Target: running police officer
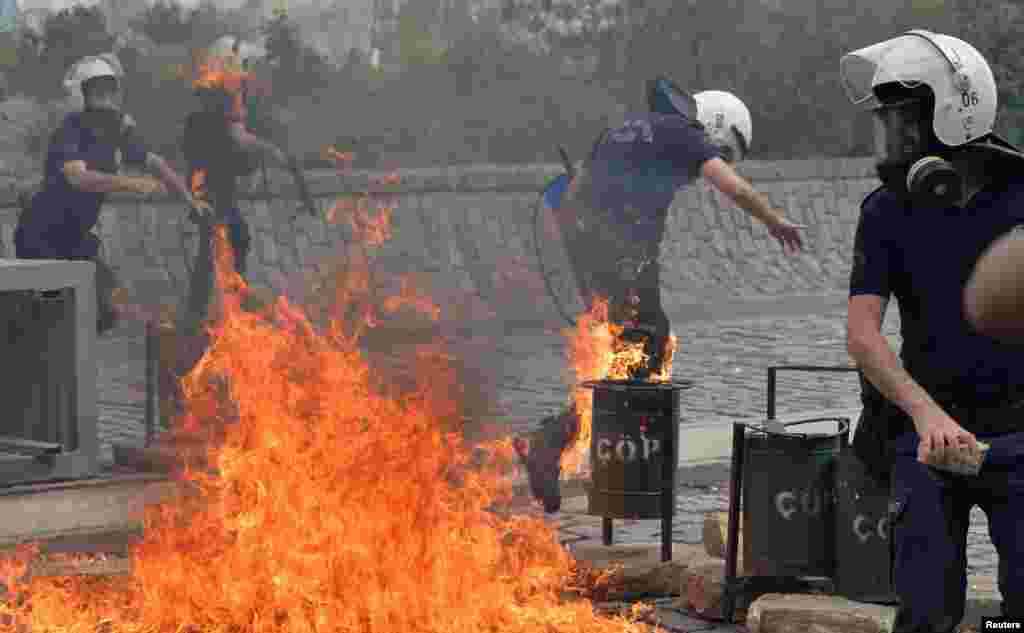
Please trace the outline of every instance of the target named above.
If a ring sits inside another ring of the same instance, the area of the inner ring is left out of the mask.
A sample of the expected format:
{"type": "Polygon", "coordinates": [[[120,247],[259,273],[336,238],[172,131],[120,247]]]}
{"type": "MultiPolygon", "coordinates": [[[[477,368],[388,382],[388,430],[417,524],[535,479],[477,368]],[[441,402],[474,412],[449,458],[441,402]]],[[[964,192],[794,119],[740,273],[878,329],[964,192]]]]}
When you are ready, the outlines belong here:
{"type": "Polygon", "coordinates": [[[151,194],[173,188],[196,212],[208,213],[207,205],[193,199],[185,182],[161,157],[149,151],[136,132],[133,121],[121,109],[122,98],[119,79],[123,74],[115,57],[105,55],[84,58],[71,67],[64,83],[73,97],[81,96],[82,110],[69,113],[50,139],[45,165],[43,186],[19,218],[15,236],[16,254],[18,258],[87,260],[96,263],[97,327],[101,334],[116,326],[117,315],[111,296],[117,283],[112,270],[99,258],[100,243],[93,231],[108,192],[151,194]],[[119,173],[122,162],[137,166],[146,166],[160,178],[123,176],[119,173]]]}
{"type": "MultiPolygon", "coordinates": [[[[671,326],[662,306],[658,257],[668,212],[677,191],[695,182],[700,175],[765,226],[788,252],[796,252],[803,246],[798,226],[790,222],[731,167],[746,157],[751,143],[752,124],[749,110],[737,96],[723,91],[704,91],[690,97],[665,77],[648,82],[647,97],[648,112],[629,115],[619,127],[604,131],[556,211],[568,254],[588,309],[597,298],[609,300],[609,319],[623,327],[622,339],[643,343],[648,361],[634,371],[633,379],[644,380],[664,374],[671,326]]],[[[561,454],[577,434],[578,418],[571,410],[544,421],[544,442],[528,448],[520,441],[517,447],[528,471],[533,493],[551,513],[561,505],[558,484],[561,454]]]]}
{"type": "Polygon", "coordinates": [[[998,238],[1024,223],[1024,163],[1017,150],[993,134],[997,89],[989,64],[974,47],[954,37],[916,30],[848,54],[840,60],[843,83],[854,103],[870,102],[876,123],[877,171],[883,185],[864,200],[856,235],[848,314],[848,351],[887,407],[886,414],[861,421],[870,429],[853,442],[859,456],[888,452],[891,460],[894,583],[901,605],[895,632],[952,632],[964,616],[966,581],[965,547],[971,509],[977,504],[988,515],[990,536],[999,556],[999,584],[1006,616],[1024,616],[1024,461],[1010,454],[995,460],[1003,438],[1022,427],[1018,406],[1024,398],[1024,351],[981,335],[968,324],[963,307],[963,289],[978,258],[998,238]],[[977,476],[951,474],[931,466],[965,455],[979,457],[979,438],[992,445],[988,461],[977,476]],[[898,300],[903,342],[899,359],[880,332],[885,306],[892,295],[898,300]],[[873,446],[861,438],[880,438],[873,446]]]}

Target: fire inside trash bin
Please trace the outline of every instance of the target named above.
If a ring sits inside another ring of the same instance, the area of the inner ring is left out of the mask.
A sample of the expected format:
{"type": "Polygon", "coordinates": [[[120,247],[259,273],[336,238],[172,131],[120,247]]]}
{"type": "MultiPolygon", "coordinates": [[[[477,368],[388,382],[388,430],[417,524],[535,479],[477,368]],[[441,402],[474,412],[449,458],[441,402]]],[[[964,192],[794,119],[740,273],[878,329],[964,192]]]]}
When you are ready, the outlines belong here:
{"type": "MultiPolygon", "coordinates": [[[[569,369],[569,379],[572,385],[569,400],[578,417],[579,429],[573,443],[562,455],[562,478],[582,474],[588,469],[593,419],[593,391],[581,386],[585,382],[599,380],[624,380],[629,378],[633,370],[647,361],[642,342],[623,341],[619,337],[624,328],[609,319],[609,301],[601,299],[594,302],[590,310],[583,313],[576,319],[576,327],[565,331],[564,335],[568,343],[569,369]]],[[[676,335],[670,335],[661,373],[650,377],[649,381],[666,382],[672,380],[672,364],[677,345],[676,335]]]]}

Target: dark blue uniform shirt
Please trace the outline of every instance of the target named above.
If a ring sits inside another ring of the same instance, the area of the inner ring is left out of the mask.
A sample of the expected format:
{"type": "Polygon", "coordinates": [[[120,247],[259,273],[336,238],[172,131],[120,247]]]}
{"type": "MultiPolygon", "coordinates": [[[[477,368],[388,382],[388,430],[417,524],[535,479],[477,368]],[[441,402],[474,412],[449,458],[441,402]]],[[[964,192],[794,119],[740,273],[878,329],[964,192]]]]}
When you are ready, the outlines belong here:
{"type": "Polygon", "coordinates": [[[63,165],[70,161],[84,161],[90,170],[112,173],[118,172],[118,150],[124,163],[141,165],[146,162],[147,148],[131,130],[115,142],[100,141],[91,129],[82,124],[80,112],[66,115],[62,124],[51,137],[45,163],[43,187],[33,198],[31,211],[19,222],[22,244],[28,252],[24,256],[55,257],[75,257],[83,244],[88,242],[87,235],[96,225],[106,194],[79,190],[68,182],[62,171],[63,165]]]}
{"type": "Polygon", "coordinates": [[[993,241],[1017,227],[1024,227],[1024,177],[1017,176],[987,187],[976,195],[966,208],[953,207],[943,210],[919,208],[904,203],[882,187],[864,199],[856,234],[854,259],[849,295],[895,296],[899,306],[902,338],[901,358],[909,374],[936,398],[968,406],[996,405],[1024,389],[1024,347],[997,341],[976,332],[965,318],[962,295],[975,263],[993,241]]]}
{"type": "Polygon", "coordinates": [[[590,207],[606,212],[612,225],[626,240],[660,243],[668,210],[677,191],[695,181],[705,161],[721,156],[719,150],[711,144],[703,128],[684,116],[653,113],[629,114],[621,126],[609,130],[598,142],[590,158],[591,188],[579,194],[590,207]]]}

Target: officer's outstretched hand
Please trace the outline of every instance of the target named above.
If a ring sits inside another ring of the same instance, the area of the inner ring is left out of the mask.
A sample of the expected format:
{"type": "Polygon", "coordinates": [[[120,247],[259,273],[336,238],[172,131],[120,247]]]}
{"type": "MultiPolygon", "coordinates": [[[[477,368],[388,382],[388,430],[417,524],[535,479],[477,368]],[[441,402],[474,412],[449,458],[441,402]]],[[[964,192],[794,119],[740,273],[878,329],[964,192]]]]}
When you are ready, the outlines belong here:
{"type": "Polygon", "coordinates": [[[937,464],[956,459],[958,453],[966,448],[972,454],[980,450],[975,436],[964,429],[939,407],[932,407],[913,417],[913,423],[920,440],[918,450],[918,461],[924,464],[937,464]]]}
{"type": "Polygon", "coordinates": [[[768,231],[780,244],[786,253],[792,255],[802,250],[803,245],[800,229],[807,228],[806,226],[792,223],[784,218],[780,219],[767,225],[768,231]]]}

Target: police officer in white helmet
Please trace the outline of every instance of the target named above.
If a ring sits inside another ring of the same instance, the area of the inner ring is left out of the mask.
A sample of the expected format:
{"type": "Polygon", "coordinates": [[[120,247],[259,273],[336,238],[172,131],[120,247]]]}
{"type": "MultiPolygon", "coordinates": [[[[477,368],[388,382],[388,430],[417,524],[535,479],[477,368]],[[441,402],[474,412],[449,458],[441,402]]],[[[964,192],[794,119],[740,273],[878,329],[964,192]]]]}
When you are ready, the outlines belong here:
{"type": "Polygon", "coordinates": [[[854,451],[883,479],[891,480],[894,582],[901,605],[894,632],[953,632],[963,618],[966,586],[966,542],[972,507],[978,506],[988,514],[989,532],[999,556],[999,583],[1005,616],[1024,617],[1024,450],[1017,434],[1024,429],[1019,407],[1024,403],[1024,350],[981,335],[967,320],[963,303],[964,288],[979,257],[999,238],[1024,223],[1024,156],[994,133],[997,87],[989,64],[973,46],[955,37],[916,30],[847,54],[840,62],[842,80],[852,102],[871,106],[876,125],[877,169],[883,185],[864,200],[856,236],[848,315],[848,351],[866,378],[865,411],[854,438],[854,451]],[[903,342],[899,359],[880,332],[886,305],[893,295],[898,301],[903,342]],[[949,465],[979,463],[983,458],[978,439],[991,446],[977,475],[952,474],[949,465]]]}
{"type": "Polygon", "coordinates": [[[66,115],[61,125],[51,137],[47,154],[42,189],[33,196],[30,206],[20,215],[15,237],[16,253],[19,258],[92,260],[98,265],[96,275],[98,330],[102,333],[114,327],[118,318],[110,295],[117,285],[112,272],[99,257],[99,240],[93,232],[106,196],[109,192],[158,193],[172,188],[196,212],[208,213],[208,206],[193,199],[185,181],[159,156],[149,151],[137,134],[134,123],[122,110],[121,78],[124,74],[115,56],[102,55],[81,59],[67,73],[64,84],[73,96],[80,96],[82,109],[66,115]],[[158,177],[121,175],[121,163],[147,168],[158,177]]]}
{"type": "MultiPolygon", "coordinates": [[[[800,226],[792,223],[732,167],[747,157],[753,133],[750,112],[740,99],[729,92],[710,90],[690,96],[664,76],[648,82],[647,98],[648,111],[628,114],[622,124],[601,134],[579,174],[568,185],[568,176],[556,181],[544,196],[556,216],[577,281],[588,309],[599,299],[608,300],[610,320],[623,327],[622,339],[642,343],[648,361],[633,372],[632,379],[648,380],[665,374],[671,328],[661,302],[659,251],[669,209],[677,192],[702,177],[767,228],[788,253],[801,250],[800,226]]],[[[578,431],[578,417],[571,410],[543,421],[545,439],[533,446],[516,445],[527,468],[533,493],[549,511],[557,510],[560,502],[558,487],[560,456],[578,431]]]]}

